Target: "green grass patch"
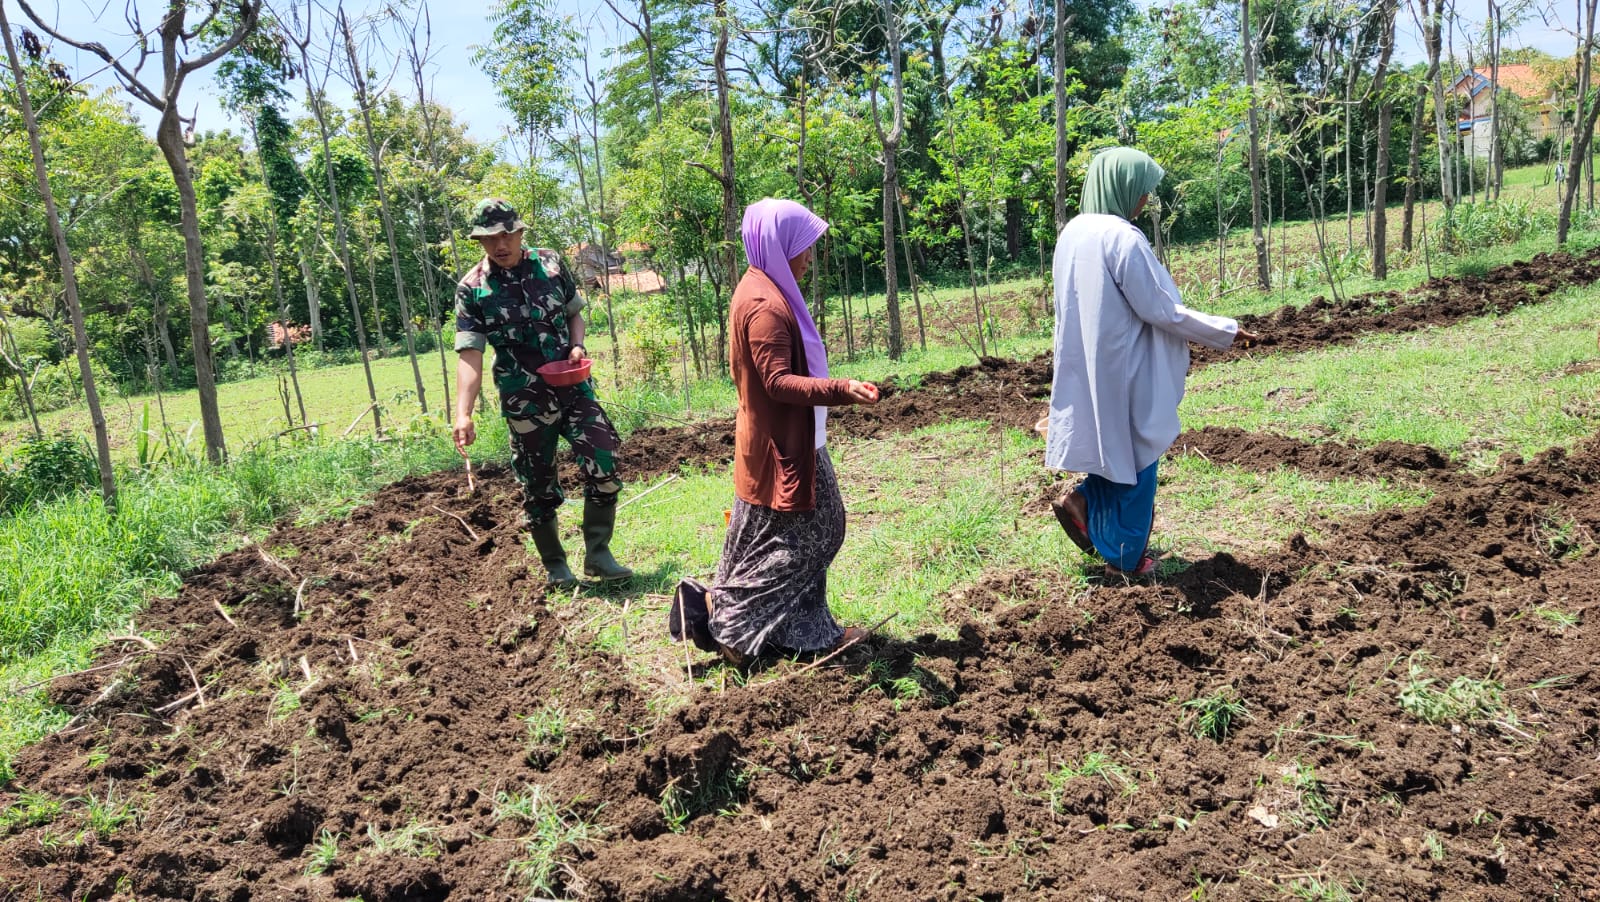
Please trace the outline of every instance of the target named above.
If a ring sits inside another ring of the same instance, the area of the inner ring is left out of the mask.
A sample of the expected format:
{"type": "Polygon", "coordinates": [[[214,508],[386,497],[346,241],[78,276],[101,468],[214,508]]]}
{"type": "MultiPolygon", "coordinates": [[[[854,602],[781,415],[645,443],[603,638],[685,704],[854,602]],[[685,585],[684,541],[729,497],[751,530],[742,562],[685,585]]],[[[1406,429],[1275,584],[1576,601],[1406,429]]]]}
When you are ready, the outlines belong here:
{"type": "Polygon", "coordinates": [[[1429,491],[1378,481],[1346,479],[1322,481],[1286,467],[1265,474],[1214,463],[1197,455],[1181,455],[1164,459],[1159,470],[1161,485],[1157,495],[1157,543],[1177,550],[1211,552],[1274,548],[1299,531],[1314,541],[1321,537],[1323,525],[1379,510],[1420,506],[1432,498],[1429,491]]]}
{"type": "Polygon", "coordinates": [[[1594,324],[1600,317],[1600,286],[1563,291],[1544,303],[1442,329],[1366,337],[1354,344],[1297,355],[1263,356],[1205,369],[1192,375],[1182,411],[1187,428],[1222,424],[1252,431],[1270,431],[1314,441],[1332,436],[1355,445],[1391,440],[1428,445],[1487,467],[1505,450],[1527,455],[1586,437],[1600,427],[1600,367],[1591,366],[1596,356],[1594,324]]]}

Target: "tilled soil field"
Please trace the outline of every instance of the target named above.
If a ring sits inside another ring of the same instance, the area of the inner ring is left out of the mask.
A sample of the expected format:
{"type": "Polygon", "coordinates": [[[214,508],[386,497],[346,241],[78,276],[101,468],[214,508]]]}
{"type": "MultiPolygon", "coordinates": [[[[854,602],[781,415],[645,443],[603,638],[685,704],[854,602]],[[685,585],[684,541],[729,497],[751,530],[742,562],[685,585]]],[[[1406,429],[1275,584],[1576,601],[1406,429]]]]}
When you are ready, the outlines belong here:
{"type": "MultiPolygon", "coordinates": [[[[1346,448],[1215,429],[1186,434],[1177,447],[1244,466],[1300,466],[1317,475],[1411,475],[1436,493],[1426,506],[1333,524],[1317,546],[1298,538],[1259,559],[1214,555],[1152,584],[1079,586],[1050,565],[995,574],[945,600],[949,634],[883,640],[822,663],[764,661],[746,676],[695,654],[688,662],[718,688],[689,682],[655,636],[624,638],[621,655],[596,650],[587,608],[547,600],[515,529],[510,474],[491,467],[470,497],[458,472],[402,480],[343,522],[285,528],[190,575],[179,598],[157,601],[137,624],[165,641],[114,640],[96,670],[53,682],[50,695],[76,715],[70,728],[17,756],[15,779],[0,790],[0,899],[527,899],[532,862],[557,861],[540,895],[605,899],[1029,899],[1331,898],[1334,886],[1375,899],[1600,898],[1600,679],[1593,616],[1600,593],[1600,437],[1470,478],[1429,448],[1346,448]],[[541,845],[539,825],[511,815],[508,799],[535,785],[591,837],[541,845]],[[628,678],[633,656],[660,658],[661,675],[648,686],[628,678]],[[1208,698],[1238,703],[1229,726],[1190,703],[1208,698]],[[560,735],[523,719],[560,708],[560,735]],[[663,705],[662,687],[675,685],[687,703],[663,705]]],[[[983,418],[1027,428],[1048,390],[1048,362],[985,361],[836,417],[840,432],[862,439],[947,418],[983,418]]],[[[729,456],[732,433],[716,425],[635,434],[626,461],[635,479],[729,456]]],[[[618,594],[615,605],[653,605],[665,619],[665,598],[618,594]]]]}

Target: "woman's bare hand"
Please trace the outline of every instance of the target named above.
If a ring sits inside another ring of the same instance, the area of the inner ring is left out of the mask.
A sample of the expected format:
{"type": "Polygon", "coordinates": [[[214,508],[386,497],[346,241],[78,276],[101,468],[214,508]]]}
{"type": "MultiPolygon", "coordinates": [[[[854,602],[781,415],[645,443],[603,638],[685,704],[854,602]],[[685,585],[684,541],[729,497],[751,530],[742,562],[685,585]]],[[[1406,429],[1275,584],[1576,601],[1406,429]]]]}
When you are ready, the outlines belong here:
{"type": "Polygon", "coordinates": [[[1232,344],[1236,347],[1247,348],[1260,341],[1260,336],[1256,333],[1240,328],[1234,336],[1232,344]]]}
{"type": "Polygon", "coordinates": [[[874,384],[855,380],[848,380],[848,392],[853,401],[858,404],[871,405],[876,403],[879,399],[879,390],[874,384]]]}

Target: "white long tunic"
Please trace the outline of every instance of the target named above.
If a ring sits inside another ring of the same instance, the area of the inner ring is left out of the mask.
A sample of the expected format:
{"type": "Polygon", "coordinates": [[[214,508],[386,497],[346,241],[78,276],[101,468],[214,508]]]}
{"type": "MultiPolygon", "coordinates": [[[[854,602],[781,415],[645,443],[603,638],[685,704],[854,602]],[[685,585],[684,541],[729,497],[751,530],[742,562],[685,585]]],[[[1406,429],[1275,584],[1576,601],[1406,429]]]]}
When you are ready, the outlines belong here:
{"type": "Polygon", "coordinates": [[[1177,409],[1183,396],[1191,340],[1214,347],[1228,347],[1239,327],[1235,320],[1190,310],[1181,303],[1177,286],[1141,231],[1128,221],[1114,215],[1082,214],[1072,219],[1059,235],[1054,256],[1055,356],[1045,462],[1052,469],[1095,474],[1119,484],[1135,484],[1137,473],[1161,457],[1180,432],[1177,409]]]}

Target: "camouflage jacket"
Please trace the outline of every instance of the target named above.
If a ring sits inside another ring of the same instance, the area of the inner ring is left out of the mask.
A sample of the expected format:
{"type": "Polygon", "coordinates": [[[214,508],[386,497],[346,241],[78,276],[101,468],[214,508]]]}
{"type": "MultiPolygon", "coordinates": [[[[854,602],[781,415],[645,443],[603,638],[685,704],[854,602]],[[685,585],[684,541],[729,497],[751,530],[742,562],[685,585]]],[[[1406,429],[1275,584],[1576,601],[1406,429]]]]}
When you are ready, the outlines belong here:
{"type": "Polygon", "coordinates": [[[571,349],[568,319],[587,305],[561,255],[550,249],[524,250],[523,262],[508,271],[484,258],[461,279],[455,295],[456,350],[495,348],[493,378],[503,396],[538,381],[533,373],[544,363],[565,358],[571,349]]]}

